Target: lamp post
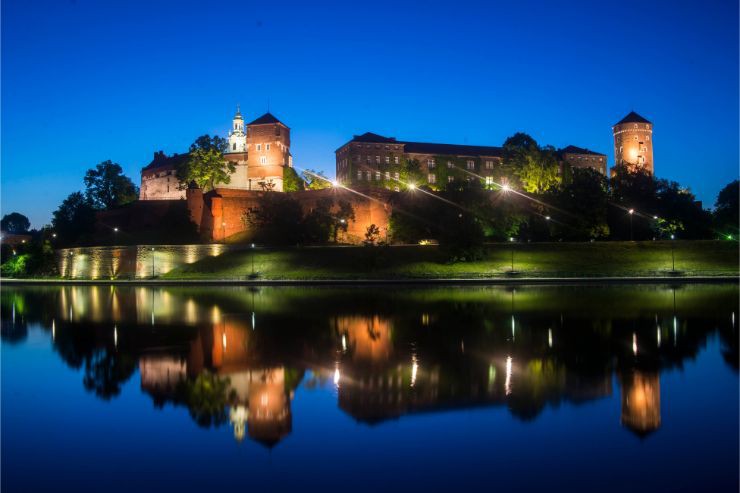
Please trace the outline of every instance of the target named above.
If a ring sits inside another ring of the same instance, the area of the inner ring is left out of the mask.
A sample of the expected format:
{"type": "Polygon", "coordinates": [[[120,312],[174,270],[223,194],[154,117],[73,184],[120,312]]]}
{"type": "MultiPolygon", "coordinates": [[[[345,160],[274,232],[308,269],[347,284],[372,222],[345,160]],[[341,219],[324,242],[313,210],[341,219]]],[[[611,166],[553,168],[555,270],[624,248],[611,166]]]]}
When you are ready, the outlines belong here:
{"type": "Polygon", "coordinates": [[[509,242],[510,240],[511,246],[511,273],[514,273],[514,241],[515,241],[514,237],[510,237],[509,242]]]}
{"type": "Polygon", "coordinates": [[[255,273],[254,266],[255,244],[253,242],[251,245],[251,277],[254,277],[255,273]]]}
{"type": "Polygon", "coordinates": [[[633,220],[632,218],[634,213],[634,209],[630,208],[628,212],[629,213],[630,227],[630,241],[633,241],[633,220]]]}
{"type": "Polygon", "coordinates": [[[155,249],[153,246],[151,249],[152,270],[152,278],[156,277],[155,276],[155,249]]]}
{"type": "Polygon", "coordinates": [[[675,272],[675,260],[674,247],[674,243],[675,235],[671,233],[670,239],[671,237],[671,247],[672,267],[672,272],[675,272]]]}

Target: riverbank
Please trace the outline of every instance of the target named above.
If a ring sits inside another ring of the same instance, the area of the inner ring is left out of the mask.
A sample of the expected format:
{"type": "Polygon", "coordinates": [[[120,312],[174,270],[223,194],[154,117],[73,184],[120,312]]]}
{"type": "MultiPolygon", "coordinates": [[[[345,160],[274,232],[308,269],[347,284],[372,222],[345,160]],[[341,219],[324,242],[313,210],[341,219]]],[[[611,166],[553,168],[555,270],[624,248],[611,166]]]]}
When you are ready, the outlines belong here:
{"type": "MultiPolygon", "coordinates": [[[[255,284],[340,283],[450,283],[455,284],[478,283],[500,283],[627,282],[705,282],[709,280],[736,280],[738,276],[738,248],[736,242],[721,241],[675,242],[542,243],[530,244],[496,244],[487,246],[484,257],[474,262],[446,262],[442,252],[434,246],[352,247],[318,247],[271,249],[259,248],[226,252],[216,256],[208,257],[172,269],[151,279],[109,276],[94,281],[103,283],[232,283],[255,284]]],[[[9,282],[91,282],[85,279],[44,279],[40,280],[18,280],[9,282]]]]}

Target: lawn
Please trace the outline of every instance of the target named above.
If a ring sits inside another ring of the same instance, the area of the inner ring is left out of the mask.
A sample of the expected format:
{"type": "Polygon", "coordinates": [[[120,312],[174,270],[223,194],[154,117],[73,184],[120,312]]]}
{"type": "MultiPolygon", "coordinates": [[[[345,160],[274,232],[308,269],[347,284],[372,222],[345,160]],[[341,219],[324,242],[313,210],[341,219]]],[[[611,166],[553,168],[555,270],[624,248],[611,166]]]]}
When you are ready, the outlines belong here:
{"type": "MultiPolygon", "coordinates": [[[[493,278],[510,276],[513,249],[514,255],[514,269],[519,277],[590,277],[663,276],[672,274],[671,242],[665,241],[643,242],[495,244],[487,246],[485,258],[479,261],[448,263],[436,246],[353,247],[315,247],[276,249],[258,248],[254,250],[228,252],[216,257],[209,257],[174,270],[163,276],[164,279],[245,279],[250,277],[253,261],[256,278],[273,280],[366,279],[493,278]]],[[[675,241],[673,245],[676,272],[682,276],[707,276],[738,275],[738,244],[733,241],[675,241]]]]}

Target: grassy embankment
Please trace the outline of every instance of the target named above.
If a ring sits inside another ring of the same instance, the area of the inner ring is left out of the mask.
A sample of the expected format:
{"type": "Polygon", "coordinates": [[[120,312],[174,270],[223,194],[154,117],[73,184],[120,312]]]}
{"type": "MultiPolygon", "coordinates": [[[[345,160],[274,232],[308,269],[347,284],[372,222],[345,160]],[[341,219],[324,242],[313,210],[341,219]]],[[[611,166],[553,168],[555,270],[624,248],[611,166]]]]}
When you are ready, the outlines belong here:
{"type": "MultiPolygon", "coordinates": [[[[227,253],[217,257],[210,257],[172,271],[162,277],[166,279],[245,279],[250,277],[253,259],[258,279],[280,280],[353,279],[386,279],[485,278],[506,277],[511,269],[512,244],[489,245],[485,259],[474,262],[447,263],[436,246],[369,247],[323,247],[276,249],[260,249],[227,253]]],[[[671,242],[656,242],[546,243],[514,244],[514,269],[520,277],[599,277],[662,276],[672,275],[671,242]]],[[[675,268],[679,276],[738,276],[738,243],[731,241],[675,241],[674,246],[675,268]]]]}

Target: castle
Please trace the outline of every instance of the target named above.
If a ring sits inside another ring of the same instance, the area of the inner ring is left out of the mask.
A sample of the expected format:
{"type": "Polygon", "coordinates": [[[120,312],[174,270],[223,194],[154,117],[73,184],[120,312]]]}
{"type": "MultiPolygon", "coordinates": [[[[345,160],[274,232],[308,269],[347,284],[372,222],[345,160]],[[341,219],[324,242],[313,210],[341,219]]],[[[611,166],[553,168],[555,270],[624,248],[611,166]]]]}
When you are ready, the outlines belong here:
{"type": "MultiPolygon", "coordinates": [[[[217,184],[216,188],[243,190],[268,190],[283,191],[283,183],[285,168],[292,168],[292,156],[290,152],[290,128],[268,112],[246,125],[238,107],[228,134],[228,145],[224,158],[235,165],[235,170],[228,183],[217,184]]],[[[188,153],[166,156],[162,151],[154,152],[153,161],[143,168],[141,174],[140,200],[161,200],[184,199],[187,194],[177,179],[176,170],[188,157],[188,153]]]]}
{"type": "MultiPolygon", "coordinates": [[[[411,161],[419,164],[422,181],[414,184],[440,191],[453,182],[479,180],[486,188],[505,181],[502,147],[402,141],[370,132],[355,136],[335,151],[337,182],[342,186],[323,190],[308,190],[292,193],[305,209],[310,210],[323,198],[348,201],[354,206],[356,218],[349,226],[344,241],[359,243],[367,226],[374,224],[386,232],[390,214],[391,193],[399,190],[404,182],[404,165],[411,161]],[[363,189],[366,193],[355,194],[353,188],[363,189]]],[[[244,211],[258,206],[260,196],[267,191],[284,191],[285,172],[294,173],[290,144],[290,128],[268,112],[246,125],[237,107],[228,136],[228,147],[223,156],[236,166],[229,183],[219,183],[210,192],[192,188],[185,190],[177,177],[176,169],[188,159],[188,154],[165,155],[162,151],[156,152],[152,161],[141,172],[140,201],[178,201],[185,198],[190,215],[206,241],[220,241],[246,230],[243,218],[244,211]]],[[[653,173],[652,123],[633,111],[613,126],[615,164],[653,173]]],[[[565,165],[575,168],[590,168],[605,176],[607,172],[607,155],[572,145],[557,151],[561,172],[565,165]]]]}

